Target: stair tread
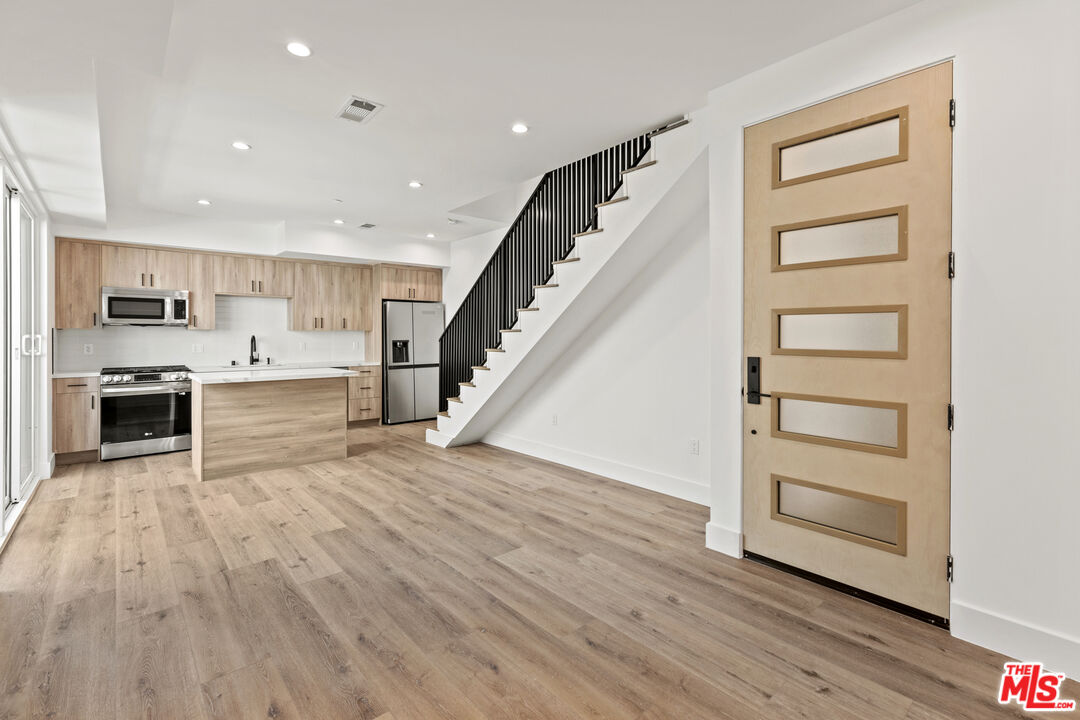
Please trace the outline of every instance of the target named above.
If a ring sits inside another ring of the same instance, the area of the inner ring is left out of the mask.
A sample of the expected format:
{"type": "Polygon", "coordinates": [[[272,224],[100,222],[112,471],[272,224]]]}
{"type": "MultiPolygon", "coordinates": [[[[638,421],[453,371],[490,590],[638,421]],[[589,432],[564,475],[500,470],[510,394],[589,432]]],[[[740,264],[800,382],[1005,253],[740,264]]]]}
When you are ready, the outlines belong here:
{"type": "Polygon", "coordinates": [[[503,353],[506,351],[500,348],[485,348],[485,352],[492,352],[503,353]]]}
{"type": "Polygon", "coordinates": [[[459,386],[470,387],[475,387],[475,385],[471,382],[465,381],[461,381],[463,382],[458,382],[459,386]]]}
{"type": "Polygon", "coordinates": [[[518,308],[517,311],[520,312],[526,312],[539,311],[539,307],[524,307],[522,308],[518,308]]]}
{"type": "Polygon", "coordinates": [[[690,118],[685,117],[680,120],[672,123],[662,128],[656,130],[651,133],[649,137],[655,137],[679,128],[689,124],[690,118]]]}
{"type": "Polygon", "coordinates": [[[587,236],[603,232],[603,228],[594,229],[579,233],[573,235],[574,238],[578,238],[587,236]]]}
{"type": "Polygon", "coordinates": [[[483,365],[479,365],[477,366],[471,366],[471,369],[475,370],[479,370],[488,371],[491,369],[488,367],[483,365]]]}
{"type": "Polygon", "coordinates": [[[556,288],[560,286],[557,284],[543,284],[541,285],[534,285],[534,289],[545,289],[556,288]]]}
{"type": "Polygon", "coordinates": [[[519,329],[502,329],[498,332],[505,333],[512,333],[521,332],[521,330],[519,329]]]}
{"type": "Polygon", "coordinates": [[[655,165],[657,162],[656,160],[652,160],[647,162],[641,163],[636,166],[623,171],[622,173],[623,175],[655,165]]]}
{"type": "Polygon", "coordinates": [[[555,265],[576,262],[580,261],[581,258],[575,257],[573,258],[566,258],[561,260],[553,261],[552,264],[555,265]]]}
{"type": "Polygon", "coordinates": [[[599,203],[594,206],[598,208],[613,205],[624,201],[629,200],[629,196],[622,196],[620,197],[611,199],[611,200],[599,203]]]}
{"type": "Polygon", "coordinates": [[[451,402],[462,403],[462,400],[458,397],[451,397],[447,400],[451,402]]]}
{"type": "Polygon", "coordinates": [[[448,412],[446,411],[440,411],[438,414],[439,416],[449,418],[450,416],[448,412]]]}

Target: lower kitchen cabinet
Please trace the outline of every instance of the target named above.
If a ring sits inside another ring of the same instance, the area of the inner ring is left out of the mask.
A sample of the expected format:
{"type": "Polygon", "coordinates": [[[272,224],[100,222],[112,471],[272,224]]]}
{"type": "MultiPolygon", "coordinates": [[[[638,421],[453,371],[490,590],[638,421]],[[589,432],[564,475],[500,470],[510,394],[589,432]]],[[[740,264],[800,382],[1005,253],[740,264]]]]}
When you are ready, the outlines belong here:
{"type": "Polygon", "coordinates": [[[99,449],[100,400],[98,394],[98,375],[79,378],[53,379],[53,451],[59,454],[90,451],[99,449]]]}
{"type": "Polygon", "coordinates": [[[348,421],[377,419],[381,418],[381,366],[358,366],[348,368],[359,373],[359,377],[350,377],[348,381],[348,421]]]}

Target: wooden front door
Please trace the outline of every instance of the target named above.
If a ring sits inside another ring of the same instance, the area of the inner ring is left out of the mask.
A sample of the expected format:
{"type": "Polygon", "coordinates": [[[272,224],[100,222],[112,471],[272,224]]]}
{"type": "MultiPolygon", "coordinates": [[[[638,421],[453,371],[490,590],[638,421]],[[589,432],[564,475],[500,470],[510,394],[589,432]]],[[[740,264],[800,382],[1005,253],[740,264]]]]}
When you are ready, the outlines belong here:
{"type": "Polygon", "coordinates": [[[949,553],[951,141],[952,64],[942,63],[745,129],[744,340],[745,356],[743,515],[745,550],[863,590],[941,618],[948,618],[947,557],[949,553]]]}

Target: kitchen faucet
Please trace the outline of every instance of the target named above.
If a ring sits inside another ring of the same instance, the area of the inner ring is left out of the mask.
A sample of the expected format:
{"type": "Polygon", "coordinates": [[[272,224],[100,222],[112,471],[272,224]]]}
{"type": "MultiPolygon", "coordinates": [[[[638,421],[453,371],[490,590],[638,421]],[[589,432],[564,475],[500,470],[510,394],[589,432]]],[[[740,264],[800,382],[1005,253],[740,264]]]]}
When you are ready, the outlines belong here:
{"type": "Polygon", "coordinates": [[[250,339],[250,344],[249,365],[256,365],[259,361],[259,357],[258,353],[256,349],[256,338],[253,334],[250,339]]]}

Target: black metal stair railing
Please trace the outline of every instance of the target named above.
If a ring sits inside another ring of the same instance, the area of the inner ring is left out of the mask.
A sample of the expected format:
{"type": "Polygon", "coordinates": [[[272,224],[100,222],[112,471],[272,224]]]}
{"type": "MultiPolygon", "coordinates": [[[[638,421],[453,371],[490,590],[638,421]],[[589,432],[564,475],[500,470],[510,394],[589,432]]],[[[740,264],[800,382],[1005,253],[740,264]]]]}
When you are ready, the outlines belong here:
{"type": "Polygon", "coordinates": [[[574,235],[597,228],[598,212],[596,205],[611,200],[622,186],[622,173],[638,164],[650,150],[652,133],[647,133],[547,173],[543,177],[442,334],[440,342],[440,410],[447,410],[447,398],[460,395],[458,383],[469,380],[472,367],[484,364],[487,349],[501,344],[501,330],[512,328],[519,308],[527,307],[534,298],[534,286],[546,284],[553,274],[553,261],[566,258],[575,247],[574,235]]]}

